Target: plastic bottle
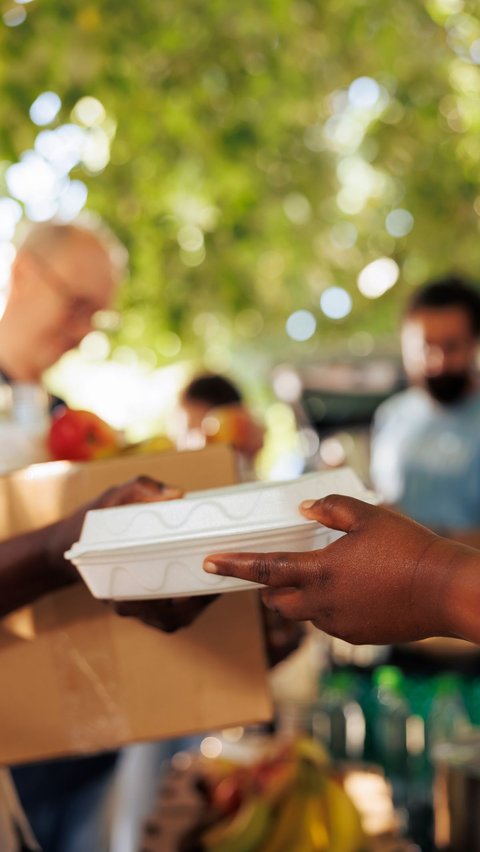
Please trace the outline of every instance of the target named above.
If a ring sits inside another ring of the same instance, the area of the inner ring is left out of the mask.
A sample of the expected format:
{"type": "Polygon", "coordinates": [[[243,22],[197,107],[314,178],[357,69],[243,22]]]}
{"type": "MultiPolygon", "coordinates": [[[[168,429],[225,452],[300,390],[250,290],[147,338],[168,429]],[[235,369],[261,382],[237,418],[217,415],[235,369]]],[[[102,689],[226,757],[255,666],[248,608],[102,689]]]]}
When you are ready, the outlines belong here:
{"type": "Polygon", "coordinates": [[[410,706],[405,694],[404,679],[401,671],[393,666],[382,666],[375,672],[374,677],[376,703],[374,725],[374,745],[376,759],[381,763],[392,784],[395,803],[400,804],[404,803],[406,794],[408,766],[407,737],[407,725],[410,714],[410,706]]]}
{"type": "Polygon", "coordinates": [[[464,699],[472,726],[480,726],[480,678],[476,677],[464,683],[464,699]]]}
{"type": "Polygon", "coordinates": [[[410,708],[410,714],[407,721],[407,747],[409,767],[410,788],[422,790],[422,795],[426,791],[429,796],[432,780],[431,767],[429,763],[426,742],[426,728],[432,702],[431,678],[417,678],[413,677],[406,680],[406,693],[408,697],[410,708]]]}
{"type": "Polygon", "coordinates": [[[427,740],[430,757],[437,744],[450,740],[468,732],[471,726],[467,711],[463,699],[459,679],[455,674],[443,674],[435,678],[433,698],[427,722],[427,740]]]}
{"type": "Polygon", "coordinates": [[[313,736],[323,742],[334,759],[342,760],[347,759],[352,760],[362,758],[364,753],[365,731],[365,720],[363,712],[356,696],[355,676],[347,672],[339,672],[328,675],[322,682],[320,697],[313,710],[312,717],[312,728],[313,736]]]}

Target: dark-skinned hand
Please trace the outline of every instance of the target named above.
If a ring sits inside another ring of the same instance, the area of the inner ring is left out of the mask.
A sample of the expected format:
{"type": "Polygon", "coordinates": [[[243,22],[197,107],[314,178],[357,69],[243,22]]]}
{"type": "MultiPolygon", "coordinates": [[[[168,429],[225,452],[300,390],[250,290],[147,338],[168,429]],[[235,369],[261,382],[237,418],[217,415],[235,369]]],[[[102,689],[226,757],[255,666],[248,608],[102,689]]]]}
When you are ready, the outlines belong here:
{"type": "MultiPolygon", "coordinates": [[[[121,485],[110,488],[97,498],[78,510],[68,518],[63,519],[53,526],[49,542],[49,559],[52,566],[68,573],[70,578],[69,582],[76,582],[79,578],[77,572],[64,558],[65,551],[79,538],[86,512],[92,509],[108,508],[135,503],[156,502],[181,498],[183,494],[181,489],[165,485],[146,476],[140,476],[121,485]]],[[[108,601],[118,615],[137,618],[149,626],[171,633],[192,623],[201,612],[215,599],[216,595],[206,595],[180,598],[138,601],[108,601]]]]}
{"type": "Polygon", "coordinates": [[[332,495],[317,501],[306,501],[301,508],[304,517],[347,534],[324,548],[312,552],[214,554],[206,558],[204,565],[206,571],[253,581],[266,585],[262,598],[266,606],[295,621],[310,621],[319,629],[353,643],[383,644],[413,640],[436,635],[459,635],[478,641],[478,607],[480,603],[480,553],[445,539],[391,510],[370,505],[349,497],[332,495]]]}

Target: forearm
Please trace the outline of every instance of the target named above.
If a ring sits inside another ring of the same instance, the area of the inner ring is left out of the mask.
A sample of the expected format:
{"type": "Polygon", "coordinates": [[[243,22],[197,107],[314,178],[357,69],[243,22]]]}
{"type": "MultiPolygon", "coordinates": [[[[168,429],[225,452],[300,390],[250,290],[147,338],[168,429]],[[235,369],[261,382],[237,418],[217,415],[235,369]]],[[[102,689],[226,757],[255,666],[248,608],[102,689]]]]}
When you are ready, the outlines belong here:
{"type": "Polygon", "coordinates": [[[480,552],[468,547],[460,547],[458,557],[452,566],[452,578],[447,591],[447,608],[452,635],[465,639],[480,645],[480,552]]]}
{"type": "Polygon", "coordinates": [[[455,541],[473,548],[480,549],[480,529],[476,529],[467,532],[465,531],[451,531],[448,537],[455,541]]]}
{"type": "Polygon", "coordinates": [[[58,532],[58,524],[53,524],[48,527],[18,536],[0,543],[0,618],[14,610],[30,603],[47,593],[54,591],[76,582],[78,578],[75,569],[64,560],[52,557],[52,542],[56,539],[58,532]]]}

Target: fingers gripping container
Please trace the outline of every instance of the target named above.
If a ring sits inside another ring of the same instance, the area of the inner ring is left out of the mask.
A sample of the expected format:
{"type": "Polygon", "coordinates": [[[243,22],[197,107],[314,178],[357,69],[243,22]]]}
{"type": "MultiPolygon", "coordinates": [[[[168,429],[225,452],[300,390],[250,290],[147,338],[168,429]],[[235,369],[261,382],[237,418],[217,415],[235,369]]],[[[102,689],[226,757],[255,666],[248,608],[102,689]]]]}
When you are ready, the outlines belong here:
{"type": "Polygon", "coordinates": [[[76,567],[93,595],[101,599],[148,599],[198,595],[242,590],[257,585],[251,582],[205,573],[202,567],[205,556],[217,552],[307,551],[323,547],[343,534],[306,519],[300,514],[299,505],[303,500],[318,499],[332,493],[347,495],[372,502],[377,501],[349,468],[337,470],[308,474],[287,482],[255,483],[193,493],[180,500],[139,504],[89,511],[86,516],[80,539],[65,555],[76,567]]]}

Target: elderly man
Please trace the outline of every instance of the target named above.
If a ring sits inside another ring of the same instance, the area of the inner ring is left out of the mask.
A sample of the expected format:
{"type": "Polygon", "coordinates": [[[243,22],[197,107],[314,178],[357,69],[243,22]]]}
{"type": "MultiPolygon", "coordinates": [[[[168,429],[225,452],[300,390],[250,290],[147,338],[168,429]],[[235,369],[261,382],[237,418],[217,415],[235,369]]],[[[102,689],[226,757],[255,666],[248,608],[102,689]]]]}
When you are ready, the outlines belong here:
{"type": "Polygon", "coordinates": [[[18,250],[12,269],[8,300],[0,324],[0,409],[2,417],[0,439],[0,473],[44,459],[44,437],[51,411],[59,401],[48,397],[41,384],[42,374],[66,352],[76,346],[91,329],[93,314],[111,304],[121,272],[123,250],[118,246],[114,249],[95,233],[77,225],[50,224],[34,225],[18,250]]]}
{"type": "Polygon", "coordinates": [[[44,371],[55,363],[64,353],[78,345],[92,327],[92,316],[98,311],[110,306],[115,294],[121,267],[114,254],[103,239],[93,232],[76,225],[66,224],[40,224],[32,228],[19,248],[12,269],[9,296],[5,310],[0,322],[0,369],[12,380],[18,382],[40,382],[44,371]]]}
{"type": "MultiPolygon", "coordinates": [[[[33,226],[20,246],[13,265],[8,300],[0,324],[0,369],[4,392],[2,400],[9,410],[3,412],[10,421],[10,431],[2,441],[3,470],[42,459],[35,444],[21,439],[25,428],[25,399],[33,393],[35,404],[29,412],[31,418],[38,417],[38,423],[28,423],[29,439],[37,428],[42,430],[42,416],[46,416],[55,402],[44,395],[45,412],[41,412],[42,390],[42,374],[66,352],[75,347],[92,328],[92,318],[97,311],[109,307],[115,295],[121,271],[122,250],[116,246],[118,258],[102,236],[78,225],[46,223],[33,226]]],[[[75,852],[89,848],[101,849],[95,827],[99,808],[115,765],[116,754],[106,754],[95,757],[35,764],[19,767],[13,772],[20,798],[42,847],[52,852],[75,852]]]]}

